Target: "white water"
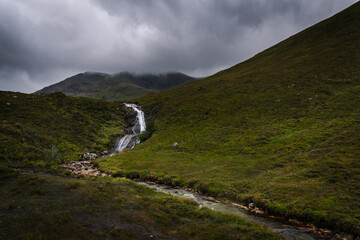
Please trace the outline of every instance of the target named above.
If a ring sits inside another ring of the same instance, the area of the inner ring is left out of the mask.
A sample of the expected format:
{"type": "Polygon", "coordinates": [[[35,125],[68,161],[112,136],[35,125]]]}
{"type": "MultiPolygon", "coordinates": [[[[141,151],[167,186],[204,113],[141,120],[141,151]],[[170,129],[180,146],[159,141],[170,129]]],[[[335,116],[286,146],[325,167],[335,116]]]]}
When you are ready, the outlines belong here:
{"type": "Polygon", "coordinates": [[[133,127],[132,130],[134,134],[137,134],[142,132],[146,130],[146,126],[145,121],[144,112],[139,109],[135,104],[129,104],[125,103],[126,108],[127,107],[130,107],[135,111],[137,112],[137,118],[136,123],[133,127]]]}
{"type": "Polygon", "coordinates": [[[145,121],[144,112],[139,109],[135,104],[129,104],[125,103],[125,106],[128,107],[132,108],[137,114],[136,121],[132,129],[133,134],[128,134],[123,137],[120,139],[118,139],[114,147],[113,153],[109,155],[111,156],[116,153],[123,151],[125,149],[130,149],[134,147],[136,143],[138,143],[136,140],[136,136],[140,133],[146,131],[146,125],[145,121]]]}

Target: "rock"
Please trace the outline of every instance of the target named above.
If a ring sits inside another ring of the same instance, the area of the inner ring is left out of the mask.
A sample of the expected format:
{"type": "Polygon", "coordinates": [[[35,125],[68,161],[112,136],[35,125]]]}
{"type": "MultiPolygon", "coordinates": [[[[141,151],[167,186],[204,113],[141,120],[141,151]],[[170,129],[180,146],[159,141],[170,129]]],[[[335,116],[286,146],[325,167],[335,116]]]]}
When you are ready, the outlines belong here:
{"type": "Polygon", "coordinates": [[[243,209],[247,211],[251,210],[247,207],[246,206],[235,203],[232,203],[233,206],[243,209]]]}
{"type": "Polygon", "coordinates": [[[213,202],[219,203],[220,201],[217,200],[213,197],[209,196],[205,196],[203,197],[202,198],[202,199],[213,202]]]}
{"type": "Polygon", "coordinates": [[[84,159],[89,160],[93,160],[97,158],[97,155],[94,153],[85,153],[83,156],[84,159]]]}
{"type": "Polygon", "coordinates": [[[8,102],[5,104],[8,106],[11,104],[8,102]]]}
{"type": "Polygon", "coordinates": [[[100,172],[95,166],[92,162],[88,161],[76,161],[78,162],[73,161],[71,162],[65,163],[60,165],[60,166],[69,170],[73,173],[75,174],[79,174],[87,176],[107,176],[107,174],[100,172]]]}
{"type": "Polygon", "coordinates": [[[180,145],[176,142],[175,141],[172,145],[172,147],[176,147],[180,145]]]}

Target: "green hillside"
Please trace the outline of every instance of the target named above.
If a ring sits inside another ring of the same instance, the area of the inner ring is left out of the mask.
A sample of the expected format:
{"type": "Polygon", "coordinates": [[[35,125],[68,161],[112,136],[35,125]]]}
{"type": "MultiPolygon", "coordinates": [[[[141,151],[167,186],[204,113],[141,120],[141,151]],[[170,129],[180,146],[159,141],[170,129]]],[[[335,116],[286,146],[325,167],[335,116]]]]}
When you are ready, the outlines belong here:
{"type": "Polygon", "coordinates": [[[247,222],[237,217],[216,213],[206,208],[199,208],[195,202],[184,199],[175,198],[125,180],[108,177],[76,177],[58,166],[59,163],[80,159],[80,155],[88,151],[99,152],[111,149],[117,137],[123,135],[128,116],[122,103],[84,98],[68,97],[61,93],[42,95],[25,94],[0,91],[1,117],[0,140],[0,239],[182,239],[281,239],[280,237],[259,226],[247,222]]]}
{"type": "Polygon", "coordinates": [[[66,79],[60,82],[44,88],[36,92],[38,94],[47,94],[57,92],[62,92],[67,95],[72,96],[78,96],[109,100],[113,101],[118,100],[122,100],[139,97],[155,92],[170,89],[188,82],[194,81],[196,79],[181,73],[151,74],[132,74],[127,72],[123,72],[113,75],[101,73],[95,73],[87,72],[85,73],[81,73],[66,79]]]}
{"type": "Polygon", "coordinates": [[[146,173],[153,172],[159,177],[159,181],[169,184],[193,187],[205,193],[245,203],[252,202],[272,213],[314,223],[319,226],[360,235],[360,37],[360,2],[342,12],[260,53],[248,60],[207,78],[165,92],[151,94],[137,100],[143,107],[147,116],[153,120],[157,129],[151,138],[130,151],[125,151],[111,158],[98,161],[103,170],[126,175],[131,171],[146,173]],[[178,143],[178,147],[171,147],[174,142],[178,143]]]}
{"type": "Polygon", "coordinates": [[[83,154],[88,151],[95,152],[99,152],[110,149],[113,145],[117,138],[123,134],[124,122],[124,108],[122,103],[116,102],[109,102],[102,100],[96,100],[84,98],[75,98],[66,96],[61,93],[57,93],[46,95],[33,95],[10,92],[0,92],[0,101],[3,106],[0,108],[1,121],[0,136],[1,134],[0,153],[3,160],[9,162],[16,161],[20,161],[42,166],[57,166],[58,163],[72,159],[79,159],[79,154],[83,154]]]}
{"type": "Polygon", "coordinates": [[[0,131],[1,138],[0,151],[3,160],[10,162],[15,161],[27,162],[31,164],[49,166],[53,165],[57,166],[60,162],[72,159],[79,159],[79,154],[83,154],[88,151],[95,152],[99,152],[110,149],[113,145],[117,137],[123,135],[124,121],[124,108],[122,103],[116,102],[111,103],[103,100],[98,100],[68,97],[61,93],[57,93],[46,95],[33,95],[10,92],[0,92],[0,101],[2,105],[0,111],[2,119],[0,131]]]}

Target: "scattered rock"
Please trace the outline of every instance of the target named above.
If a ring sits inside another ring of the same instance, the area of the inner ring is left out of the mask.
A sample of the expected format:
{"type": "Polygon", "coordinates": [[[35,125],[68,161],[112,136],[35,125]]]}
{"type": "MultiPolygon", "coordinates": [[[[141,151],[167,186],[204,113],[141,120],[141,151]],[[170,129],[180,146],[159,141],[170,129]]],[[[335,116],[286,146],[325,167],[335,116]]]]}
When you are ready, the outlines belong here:
{"type": "Polygon", "coordinates": [[[66,163],[60,165],[60,166],[69,170],[73,173],[78,175],[93,176],[107,176],[107,174],[100,172],[95,166],[93,162],[89,161],[74,161],[66,163]]]}
{"type": "Polygon", "coordinates": [[[172,145],[172,147],[176,147],[180,145],[176,142],[175,141],[172,145]]]}
{"type": "Polygon", "coordinates": [[[97,158],[97,154],[94,153],[90,153],[88,152],[84,154],[83,157],[85,160],[93,160],[97,158]]]}

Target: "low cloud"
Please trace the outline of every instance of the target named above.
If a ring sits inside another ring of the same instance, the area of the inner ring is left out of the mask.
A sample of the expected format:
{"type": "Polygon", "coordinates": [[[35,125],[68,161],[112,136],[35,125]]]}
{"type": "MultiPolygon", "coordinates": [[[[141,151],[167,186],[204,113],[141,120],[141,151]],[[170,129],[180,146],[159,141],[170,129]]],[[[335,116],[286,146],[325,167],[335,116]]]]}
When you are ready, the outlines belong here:
{"type": "Polygon", "coordinates": [[[197,76],[209,75],[242,61],[297,32],[351,5],[357,0],[247,0],[186,0],[178,1],[156,0],[82,0],[78,1],[66,0],[54,0],[50,1],[40,0],[0,0],[0,89],[17,91],[30,92],[54,83],[79,72],[94,71],[113,73],[121,71],[144,72],[156,72],[178,71],[197,76]]]}

